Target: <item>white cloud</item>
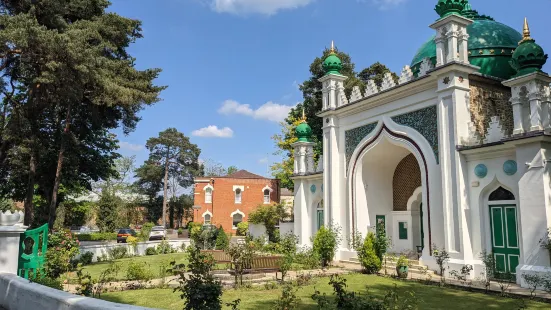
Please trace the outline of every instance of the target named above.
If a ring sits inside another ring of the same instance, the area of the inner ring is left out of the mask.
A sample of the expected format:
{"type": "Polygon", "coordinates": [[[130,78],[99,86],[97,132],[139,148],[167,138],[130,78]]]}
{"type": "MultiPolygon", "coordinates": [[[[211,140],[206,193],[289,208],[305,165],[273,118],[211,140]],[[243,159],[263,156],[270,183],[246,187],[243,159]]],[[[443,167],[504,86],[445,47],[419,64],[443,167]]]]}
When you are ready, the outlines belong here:
{"type": "Polygon", "coordinates": [[[268,15],[276,14],[278,11],[286,9],[294,9],[305,6],[314,1],[315,0],[212,0],[211,5],[212,9],[220,13],[243,14],[255,14],[253,13],[268,15]]]}
{"type": "Polygon", "coordinates": [[[268,158],[261,158],[259,161],[260,164],[267,164],[268,162],[268,158]]]}
{"type": "Polygon", "coordinates": [[[233,131],[232,129],[228,127],[222,128],[219,129],[218,127],[214,125],[210,125],[210,126],[195,130],[192,133],[193,136],[201,137],[216,138],[229,138],[233,137],[233,131]]]}
{"type": "Polygon", "coordinates": [[[252,117],[256,119],[267,120],[275,122],[281,122],[288,116],[289,112],[294,106],[283,105],[275,103],[270,101],[262,105],[258,109],[254,110],[247,104],[240,104],[239,102],[232,100],[226,100],[222,105],[218,111],[221,114],[229,115],[236,114],[244,115],[252,117]]]}
{"type": "Polygon", "coordinates": [[[128,143],[130,142],[128,142],[123,141],[119,143],[119,149],[128,151],[137,152],[138,152],[144,149],[144,147],[143,145],[128,143]]]}

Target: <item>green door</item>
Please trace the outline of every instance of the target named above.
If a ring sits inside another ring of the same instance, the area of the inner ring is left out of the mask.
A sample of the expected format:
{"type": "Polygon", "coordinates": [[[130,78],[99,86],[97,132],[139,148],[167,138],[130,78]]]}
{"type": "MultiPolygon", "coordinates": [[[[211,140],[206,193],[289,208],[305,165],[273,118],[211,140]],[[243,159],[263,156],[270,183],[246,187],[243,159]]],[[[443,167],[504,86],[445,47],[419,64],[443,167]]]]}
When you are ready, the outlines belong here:
{"type": "Polygon", "coordinates": [[[516,205],[491,205],[490,208],[491,228],[492,236],[492,249],[496,264],[496,271],[510,273],[515,275],[517,265],[518,267],[520,254],[517,224],[517,218],[516,205]]]}
{"type": "Polygon", "coordinates": [[[323,225],[324,227],[324,210],[322,209],[317,209],[317,230],[319,230],[323,225]]]}

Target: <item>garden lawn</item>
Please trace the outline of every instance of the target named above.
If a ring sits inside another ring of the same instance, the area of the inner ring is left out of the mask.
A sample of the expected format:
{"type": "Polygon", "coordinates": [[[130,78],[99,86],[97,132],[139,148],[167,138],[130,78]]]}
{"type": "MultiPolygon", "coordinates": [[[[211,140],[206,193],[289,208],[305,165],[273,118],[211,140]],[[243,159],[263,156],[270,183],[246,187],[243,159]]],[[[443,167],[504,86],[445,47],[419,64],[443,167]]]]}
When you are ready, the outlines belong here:
{"type": "MultiPolygon", "coordinates": [[[[148,264],[151,271],[156,278],[160,278],[159,274],[163,265],[168,266],[171,261],[176,261],[176,264],[187,263],[186,253],[174,253],[172,254],[165,254],[146,256],[139,256],[128,258],[114,260],[111,262],[105,262],[95,263],[83,267],[84,273],[89,273],[93,279],[98,279],[99,275],[106,269],[107,269],[110,263],[114,262],[120,266],[120,269],[115,278],[122,281],[125,280],[127,266],[130,261],[140,262],[144,262],[148,264]]],[[[62,280],[69,276],[69,282],[73,282],[76,277],[75,272],[71,272],[62,276],[62,280]]]]}
{"type": "MultiPolygon", "coordinates": [[[[413,291],[419,300],[419,309],[507,309],[515,310],[519,309],[520,301],[515,299],[458,290],[425,285],[413,282],[399,281],[393,279],[370,275],[353,274],[345,276],[348,286],[347,290],[366,293],[366,285],[369,289],[369,293],[381,299],[395,284],[399,287],[400,292],[413,291]]],[[[149,289],[108,293],[102,294],[102,299],[120,303],[143,306],[152,308],[171,309],[183,309],[183,303],[178,292],[174,293],[172,289],[149,289]]],[[[244,310],[271,309],[273,304],[281,295],[281,289],[265,290],[262,286],[249,289],[225,290],[223,296],[224,303],[240,298],[241,302],[239,309],[244,310]]],[[[301,287],[297,294],[301,299],[299,309],[317,309],[315,302],[310,298],[316,289],[331,296],[333,291],[329,284],[329,278],[320,278],[315,280],[315,284],[301,287]]],[[[539,303],[526,300],[527,309],[551,309],[551,304],[539,303]]]]}

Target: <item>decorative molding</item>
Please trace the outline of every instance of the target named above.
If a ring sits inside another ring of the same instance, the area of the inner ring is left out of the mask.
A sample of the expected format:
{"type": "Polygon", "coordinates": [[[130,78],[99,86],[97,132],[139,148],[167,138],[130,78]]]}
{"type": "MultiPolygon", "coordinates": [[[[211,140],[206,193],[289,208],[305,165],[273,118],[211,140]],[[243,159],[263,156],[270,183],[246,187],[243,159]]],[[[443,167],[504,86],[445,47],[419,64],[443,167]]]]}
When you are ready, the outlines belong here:
{"type": "Polygon", "coordinates": [[[352,92],[350,99],[351,103],[352,102],[362,99],[363,97],[359,86],[354,86],[352,92]]]}
{"type": "Polygon", "coordinates": [[[212,219],[212,215],[213,216],[211,212],[209,210],[205,211],[202,215],[203,219],[207,214],[211,216],[211,220],[212,219]]]}
{"type": "Polygon", "coordinates": [[[387,90],[396,86],[396,84],[391,73],[390,72],[386,72],[384,76],[381,89],[383,91],[387,90]]]}
{"type": "Polygon", "coordinates": [[[262,193],[264,193],[265,190],[269,190],[271,194],[272,191],[273,193],[273,189],[271,188],[267,185],[262,189],[262,193]]]}
{"type": "Polygon", "coordinates": [[[238,209],[237,210],[231,213],[230,216],[232,219],[235,214],[239,214],[242,215],[243,219],[245,217],[245,213],[244,213],[238,209]]]}
{"type": "Polygon", "coordinates": [[[374,131],[378,123],[376,122],[359,127],[349,130],[345,131],[345,149],[347,167],[356,148],[363,139],[367,136],[374,131]]]}
{"type": "Polygon", "coordinates": [[[203,187],[203,191],[205,191],[210,188],[213,192],[214,190],[214,188],[210,183],[208,184],[207,185],[203,187]]]}
{"type": "Polygon", "coordinates": [[[243,191],[244,193],[245,186],[243,185],[234,185],[233,188],[234,193],[237,189],[240,189],[242,193],[243,191]]]}
{"type": "Polygon", "coordinates": [[[421,77],[426,75],[428,71],[434,69],[434,65],[433,65],[431,60],[427,57],[428,58],[424,58],[420,65],[418,77],[421,77]]]}
{"type": "Polygon", "coordinates": [[[406,65],[402,70],[401,75],[399,79],[399,83],[400,85],[408,82],[412,80],[413,80],[413,73],[410,67],[411,66],[406,65]]]}
{"type": "Polygon", "coordinates": [[[347,105],[349,102],[344,91],[343,91],[339,93],[340,97],[340,105],[337,106],[340,106],[347,105]]]}
{"type": "Polygon", "coordinates": [[[437,106],[429,106],[429,107],[393,117],[391,118],[395,123],[412,128],[421,134],[429,143],[434,153],[438,165],[439,163],[439,146],[437,106]]]}
{"type": "Polygon", "coordinates": [[[380,91],[379,90],[377,86],[373,80],[368,80],[366,89],[365,96],[366,97],[376,94],[380,91]]]}
{"type": "Polygon", "coordinates": [[[482,141],[480,134],[478,133],[476,125],[472,122],[468,122],[468,127],[469,135],[465,138],[461,138],[461,144],[465,146],[477,146],[481,144],[481,139],[482,141]]]}
{"type": "Polygon", "coordinates": [[[485,144],[490,143],[498,142],[502,140],[502,139],[506,137],[505,133],[500,122],[500,118],[497,116],[492,116],[487,131],[484,141],[485,144]]]}

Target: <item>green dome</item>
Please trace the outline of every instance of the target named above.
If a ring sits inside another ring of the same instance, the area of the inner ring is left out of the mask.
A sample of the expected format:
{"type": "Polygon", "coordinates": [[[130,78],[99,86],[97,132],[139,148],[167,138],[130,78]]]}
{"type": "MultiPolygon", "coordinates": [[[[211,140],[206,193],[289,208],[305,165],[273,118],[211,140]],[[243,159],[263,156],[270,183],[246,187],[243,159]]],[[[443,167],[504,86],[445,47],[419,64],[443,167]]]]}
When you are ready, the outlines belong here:
{"type": "Polygon", "coordinates": [[[295,132],[299,142],[310,142],[310,139],[312,135],[312,131],[311,127],[307,124],[306,120],[304,119],[302,123],[297,126],[295,132]]]}
{"type": "MultiPolygon", "coordinates": [[[[509,63],[512,55],[522,37],[520,33],[511,27],[495,21],[488,17],[476,14],[474,22],[466,28],[469,35],[468,46],[469,44],[469,60],[471,64],[480,67],[480,73],[487,75],[504,79],[508,79],[515,75],[516,73],[509,63]]],[[[419,72],[420,65],[424,58],[430,58],[435,65],[436,61],[436,45],[433,37],[421,46],[411,63],[411,67],[415,75],[419,72]]]]}
{"type": "Polygon", "coordinates": [[[523,32],[524,36],[518,47],[513,54],[510,64],[517,72],[516,76],[521,76],[536,72],[540,72],[548,57],[541,46],[534,42],[536,41],[530,37],[530,32],[527,20],[525,19],[523,32]]]}
{"type": "Polygon", "coordinates": [[[342,69],[342,62],[340,58],[333,52],[324,60],[323,67],[324,71],[328,74],[340,74],[340,70],[342,69]]]}
{"type": "Polygon", "coordinates": [[[454,14],[460,15],[461,13],[465,8],[468,2],[467,0],[439,0],[435,8],[435,11],[441,16],[439,17],[444,17],[449,15],[454,14]]]}

